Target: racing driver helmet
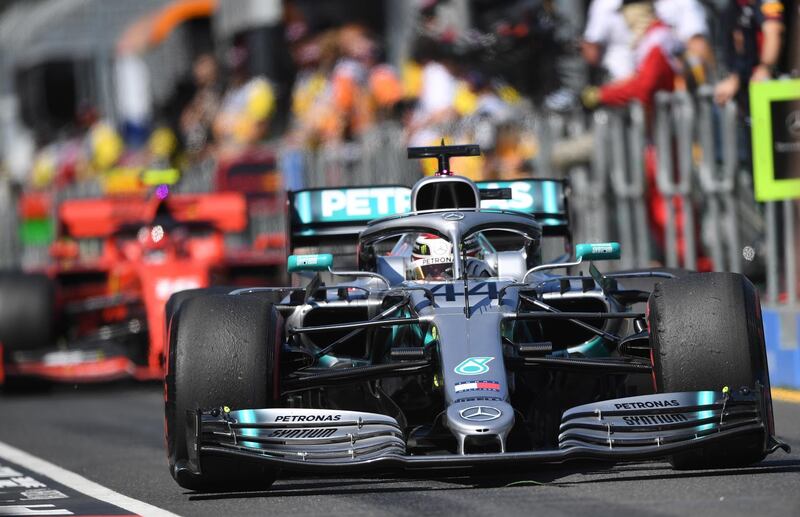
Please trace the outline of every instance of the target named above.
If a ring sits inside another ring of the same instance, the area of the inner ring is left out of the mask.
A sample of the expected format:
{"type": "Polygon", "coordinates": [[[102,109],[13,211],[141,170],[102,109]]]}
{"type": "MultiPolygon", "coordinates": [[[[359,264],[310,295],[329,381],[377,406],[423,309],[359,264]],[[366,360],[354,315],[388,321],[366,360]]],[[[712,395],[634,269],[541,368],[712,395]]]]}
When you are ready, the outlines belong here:
{"type": "Polygon", "coordinates": [[[148,259],[158,261],[164,259],[172,251],[173,245],[168,233],[162,225],[145,226],[140,229],[137,235],[140,244],[143,251],[143,256],[148,259]]]}
{"type": "Polygon", "coordinates": [[[439,280],[452,278],[453,252],[451,243],[445,239],[433,234],[424,233],[417,236],[411,255],[412,260],[408,269],[408,280],[439,280]]]}

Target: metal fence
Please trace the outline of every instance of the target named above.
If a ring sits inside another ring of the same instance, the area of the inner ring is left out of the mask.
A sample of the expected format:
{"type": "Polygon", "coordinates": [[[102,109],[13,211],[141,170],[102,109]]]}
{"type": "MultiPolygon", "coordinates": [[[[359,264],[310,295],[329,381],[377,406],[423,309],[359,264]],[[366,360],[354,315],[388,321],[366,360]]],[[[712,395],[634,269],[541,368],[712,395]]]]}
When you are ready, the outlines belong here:
{"type": "Polygon", "coordinates": [[[579,221],[591,218],[595,226],[577,227],[578,235],[596,239],[615,238],[630,251],[619,265],[624,268],[661,264],[667,267],[708,268],[718,271],[745,272],[755,281],[766,285],[766,301],[773,302],[797,303],[797,207],[795,201],[759,204],[754,201],[751,167],[747,164],[747,152],[741,148],[741,119],[733,102],[721,107],[714,104],[711,88],[701,89],[695,97],[683,92],[658,94],[649,124],[641,107],[637,103],[620,110],[604,110],[595,113],[592,122],[595,146],[589,181],[573,181],[579,221]],[[647,206],[654,201],[646,195],[649,188],[663,199],[663,224],[654,228],[647,206]],[[588,201],[584,210],[580,207],[582,198],[588,201]]]}
{"type": "Polygon", "coordinates": [[[386,121],[352,142],[337,142],[323,144],[314,149],[295,147],[284,148],[279,158],[285,182],[291,188],[307,188],[382,184],[393,183],[409,185],[420,178],[419,166],[407,159],[402,125],[386,121]]]}
{"type": "MultiPolygon", "coordinates": [[[[709,268],[719,271],[743,272],[765,287],[767,302],[797,303],[798,206],[796,201],[758,204],[754,201],[751,170],[740,151],[740,119],[734,104],[715,106],[710,89],[700,90],[696,96],[681,92],[659,94],[650,113],[637,103],[621,109],[603,109],[590,113],[553,114],[522,110],[515,122],[521,131],[534,133],[540,147],[532,168],[536,176],[569,178],[572,186],[572,213],[575,241],[619,240],[627,251],[614,267],[620,269],[661,265],[666,267],[709,268]],[[653,203],[660,197],[659,224],[654,224],[653,203]]],[[[419,164],[407,160],[403,127],[387,121],[351,142],[322,145],[315,149],[283,147],[278,160],[287,188],[396,183],[410,185],[421,176],[419,164]]],[[[0,183],[0,216],[3,226],[0,236],[0,268],[15,264],[20,252],[15,239],[16,213],[8,186],[0,183]]],[[[191,174],[197,184],[184,184],[182,191],[205,191],[214,167],[207,164],[191,174]]],[[[68,193],[67,197],[84,197],[98,193],[82,184],[68,193]]],[[[456,135],[463,127],[448,127],[441,130],[456,135]]]]}
{"type": "Polygon", "coordinates": [[[715,268],[736,271],[740,270],[738,255],[724,254],[723,249],[738,250],[736,216],[732,198],[736,185],[735,176],[736,164],[731,161],[731,152],[716,153],[717,142],[721,140],[723,149],[728,149],[730,128],[736,130],[735,106],[726,106],[719,114],[714,107],[709,93],[705,92],[695,98],[683,93],[663,93],[658,94],[650,120],[641,104],[635,103],[623,109],[597,111],[593,115],[591,126],[594,139],[594,152],[588,180],[574,181],[579,214],[582,199],[587,198],[592,208],[583,216],[594,221],[588,231],[577,227],[578,237],[589,240],[616,239],[629,251],[618,265],[624,269],[660,263],[667,267],[698,268],[698,255],[708,250],[715,268]],[[662,224],[654,227],[649,205],[660,201],[662,224]],[[655,202],[654,192],[662,199],[655,202]]]}

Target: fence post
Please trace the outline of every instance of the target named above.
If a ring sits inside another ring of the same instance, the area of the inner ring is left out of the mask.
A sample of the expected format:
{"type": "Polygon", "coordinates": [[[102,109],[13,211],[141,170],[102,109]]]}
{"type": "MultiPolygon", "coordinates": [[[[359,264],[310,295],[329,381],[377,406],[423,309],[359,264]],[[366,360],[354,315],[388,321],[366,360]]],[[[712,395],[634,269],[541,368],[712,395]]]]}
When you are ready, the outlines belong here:
{"type": "Polygon", "coordinates": [[[616,199],[618,228],[620,232],[620,240],[632,252],[623,256],[622,267],[626,269],[636,266],[643,267],[647,265],[649,255],[646,212],[644,204],[643,160],[642,153],[644,146],[644,126],[642,106],[638,103],[633,103],[628,106],[627,113],[630,118],[630,124],[626,129],[623,118],[625,113],[614,113],[611,118],[612,124],[609,132],[612,152],[611,183],[616,199]]]}
{"type": "Polygon", "coordinates": [[[672,94],[659,91],[656,95],[656,141],[658,161],[658,167],[656,180],[658,189],[665,199],[666,217],[665,255],[667,267],[679,267],[679,259],[675,200],[679,200],[683,223],[683,242],[684,246],[683,267],[690,269],[696,269],[696,253],[694,225],[694,214],[690,199],[692,172],[692,154],[694,111],[691,98],[685,91],[672,94]],[[673,150],[673,133],[675,137],[675,150],[677,154],[678,180],[674,180],[674,174],[672,154],[673,150]]]}
{"type": "Polygon", "coordinates": [[[649,243],[645,200],[643,148],[645,139],[644,112],[641,103],[635,102],[628,105],[627,112],[630,123],[628,127],[624,124],[624,113],[616,112],[611,114],[611,126],[608,134],[611,140],[612,159],[611,170],[611,184],[616,200],[618,225],[623,246],[627,246],[632,252],[622,257],[622,268],[646,267],[649,261],[649,243]]]}
{"type": "Polygon", "coordinates": [[[772,304],[778,302],[778,294],[779,260],[780,248],[778,244],[777,229],[777,221],[776,206],[777,202],[766,202],[766,226],[767,248],[766,258],[767,264],[767,301],[772,304]]]}
{"type": "Polygon", "coordinates": [[[784,265],[787,294],[787,303],[791,305],[797,303],[797,276],[795,250],[795,226],[796,222],[795,215],[795,201],[791,199],[783,200],[784,254],[784,265]]]}
{"type": "Polygon", "coordinates": [[[570,177],[572,183],[575,200],[572,206],[585,207],[577,216],[577,230],[574,238],[581,240],[597,240],[606,238],[608,214],[606,195],[609,159],[607,152],[608,145],[607,138],[610,114],[605,110],[599,110],[594,112],[592,120],[594,139],[593,156],[588,170],[582,168],[576,169],[570,177]]]}
{"type": "Polygon", "coordinates": [[[692,151],[694,131],[694,107],[692,99],[687,92],[677,92],[674,96],[675,104],[672,108],[678,112],[677,123],[677,139],[678,169],[679,177],[677,183],[677,191],[683,218],[683,229],[684,251],[683,264],[686,269],[695,270],[697,254],[695,235],[695,223],[694,212],[692,204],[691,193],[693,165],[693,155],[692,151]]]}
{"type": "Polygon", "coordinates": [[[708,210],[703,233],[713,261],[715,270],[727,270],[737,272],[741,270],[740,244],[737,212],[734,196],[737,163],[736,144],[736,105],[731,102],[724,105],[721,122],[721,144],[719,150],[716,146],[713,99],[713,90],[705,87],[700,90],[698,97],[699,104],[697,130],[702,156],[698,170],[698,178],[708,210]],[[721,157],[721,166],[716,165],[721,157]]]}
{"type": "Polygon", "coordinates": [[[648,267],[650,260],[650,242],[645,193],[645,169],[643,152],[645,148],[645,117],[644,108],[638,101],[629,106],[631,125],[629,131],[629,144],[630,162],[632,173],[630,177],[631,183],[631,191],[634,213],[634,221],[636,230],[637,267],[648,267]]]}
{"type": "MultiPolygon", "coordinates": [[[[610,170],[611,187],[615,198],[617,226],[619,233],[619,239],[624,249],[632,250],[634,245],[633,226],[631,219],[631,204],[628,190],[626,186],[627,180],[626,175],[627,165],[624,132],[623,114],[619,111],[609,113],[609,127],[608,136],[610,140],[611,159],[610,170]]],[[[622,269],[631,269],[633,265],[633,254],[624,252],[620,258],[620,265],[622,269]]]]}
{"type": "Polygon", "coordinates": [[[545,112],[538,112],[536,118],[537,122],[536,127],[537,138],[539,142],[539,149],[536,166],[544,177],[552,177],[552,149],[554,142],[553,135],[563,128],[563,121],[556,114],[545,112]]]}
{"type": "Polygon", "coordinates": [[[675,216],[673,202],[675,191],[673,182],[672,137],[671,95],[666,92],[658,92],[655,97],[656,104],[655,119],[655,136],[657,159],[657,166],[656,183],[658,189],[665,199],[666,222],[665,227],[665,261],[667,267],[674,268],[679,266],[677,245],[675,216]]]}
{"type": "MultiPolygon", "coordinates": [[[[742,271],[742,254],[739,213],[736,196],[738,161],[737,143],[738,109],[735,102],[730,101],[724,107],[722,124],[723,166],[723,201],[727,215],[727,231],[729,242],[728,250],[729,254],[729,267],[730,271],[738,273],[742,271]]],[[[711,96],[708,102],[712,102],[711,96]]]]}

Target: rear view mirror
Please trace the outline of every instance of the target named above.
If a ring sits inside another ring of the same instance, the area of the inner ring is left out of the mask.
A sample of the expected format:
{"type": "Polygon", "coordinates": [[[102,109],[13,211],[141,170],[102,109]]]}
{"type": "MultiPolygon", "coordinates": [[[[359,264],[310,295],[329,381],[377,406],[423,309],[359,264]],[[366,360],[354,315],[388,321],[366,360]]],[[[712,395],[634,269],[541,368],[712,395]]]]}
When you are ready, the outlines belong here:
{"type": "Polygon", "coordinates": [[[621,252],[621,248],[619,242],[609,242],[605,243],[581,243],[576,245],[576,258],[584,260],[616,260],[620,258],[621,252]]]}
{"type": "Polygon", "coordinates": [[[287,263],[287,269],[289,273],[304,271],[327,271],[333,264],[333,254],[310,254],[308,255],[289,255],[287,263]]]}

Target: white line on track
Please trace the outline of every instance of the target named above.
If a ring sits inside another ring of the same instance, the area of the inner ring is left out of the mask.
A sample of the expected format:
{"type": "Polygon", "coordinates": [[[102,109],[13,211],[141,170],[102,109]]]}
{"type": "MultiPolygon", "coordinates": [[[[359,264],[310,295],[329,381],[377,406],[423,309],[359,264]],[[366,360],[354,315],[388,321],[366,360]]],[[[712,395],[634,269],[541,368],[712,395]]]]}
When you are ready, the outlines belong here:
{"type": "Polygon", "coordinates": [[[70,471],[0,441],[0,458],[19,465],[22,467],[47,477],[69,488],[93,498],[116,506],[144,517],[178,517],[177,515],[165,510],[121,494],[70,471]]]}

